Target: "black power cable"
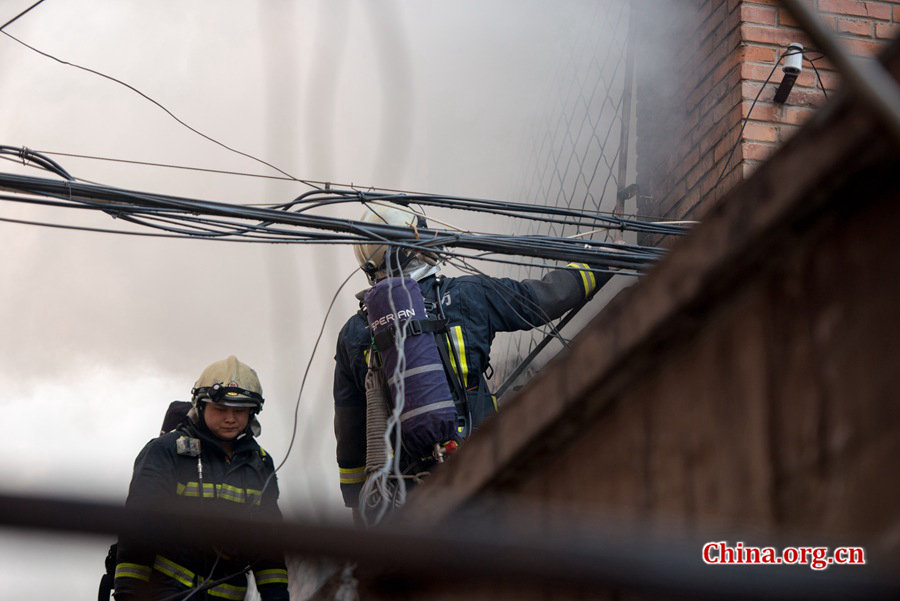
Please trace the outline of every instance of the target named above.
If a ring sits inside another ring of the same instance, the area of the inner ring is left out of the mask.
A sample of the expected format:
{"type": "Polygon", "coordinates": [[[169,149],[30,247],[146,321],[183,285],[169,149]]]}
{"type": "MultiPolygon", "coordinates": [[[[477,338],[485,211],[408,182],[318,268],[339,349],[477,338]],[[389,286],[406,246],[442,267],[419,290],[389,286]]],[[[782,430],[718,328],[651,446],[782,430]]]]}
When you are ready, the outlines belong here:
{"type": "Polygon", "coordinates": [[[232,147],[196,129],[177,116],[168,108],[156,100],[135,87],[121,80],[96,70],[66,61],[32,46],[2,30],[4,35],[36,53],[51,59],[61,64],[88,72],[118,84],[132,91],[158,107],[178,123],[192,132],[213,143],[229,151],[255,161],[268,167],[295,181],[302,183],[314,188],[318,187],[315,183],[294,176],[269,162],[255,156],[232,147]]]}
{"type": "MultiPolygon", "coordinates": [[[[417,231],[405,227],[375,224],[255,206],[237,205],[172,196],[137,192],[67,180],[62,182],[18,175],[0,173],[0,187],[23,194],[22,202],[42,203],[34,195],[52,198],[54,204],[87,207],[106,212],[112,216],[172,233],[199,238],[236,239],[258,238],[262,241],[360,244],[375,241],[413,250],[453,256],[451,248],[484,251],[488,253],[536,257],[541,259],[580,262],[626,270],[639,270],[655,262],[663,253],[658,249],[546,236],[517,236],[460,232],[429,228],[417,231]],[[286,227],[303,228],[292,231],[286,227]]],[[[489,254],[471,258],[492,261],[497,260],[489,254]]],[[[540,208],[524,206],[528,213],[539,212],[540,208]]],[[[429,198],[415,198],[423,203],[431,202],[429,198]]],[[[356,192],[345,190],[346,197],[356,192]]],[[[492,207],[479,210],[490,211],[492,207]]]]}
{"type": "Polygon", "coordinates": [[[42,3],[45,0],[39,0],[5,23],[0,27],[0,31],[4,30],[7,26],[11,24],[42,3]]]}
{"type": "Polygon", "coordinates": [[[11,156],[18,157],[25,165],[27,161],[41,168],[56,174],[68,180],[75,180],[72,176],[57,163],[51,159],[37,152],[30,150],[26,147],[17,148],[12,146],[0,145],[0,155],[11,156]]]}
{"type": "Polygon", "coordinates": [[[721,183],[735,151],[741,142],[741,137],[745,128],[760,97],[762,92],[768,84],[782,60],[788,56],[796,54],[801,54],[812,66],[824,95],[827,99],[827,92],[819,72],[814,61],[819,60],[820,56],[814,59],[806,58],[808,51],[790,47],[778,57],[769,74],[759,89],[753,100],[746,116],[743,121],[736,140],[729,153],[726,161],[720,174],[712,188],[714,191],[721,183]]]}

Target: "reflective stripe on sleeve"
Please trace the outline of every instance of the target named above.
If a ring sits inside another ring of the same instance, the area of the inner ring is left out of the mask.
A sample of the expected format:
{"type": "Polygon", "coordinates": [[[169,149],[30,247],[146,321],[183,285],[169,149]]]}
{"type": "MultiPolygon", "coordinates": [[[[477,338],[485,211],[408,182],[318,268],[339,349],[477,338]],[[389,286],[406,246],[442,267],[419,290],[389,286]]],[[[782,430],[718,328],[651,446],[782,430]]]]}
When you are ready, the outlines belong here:
{"type": "Polygon", "coordinates": [[[132,578],[148,582],[152,571],[150,566],[123,562],[116,565],[114,578],[132,578]]]}
{"type": "Polygon", "coordinates": [[[281,583],[286,584],[288,583],[288,573],[286,569],[270,569],[266,570],[255,571],[254,576],[257,585],[264,585],[281,583]]]}
{"type": "Polygon", "coordinates": [[[364,482],[366,478],[365,473],[365,466],[352,468],[339,468],[340,478],[340,484],[355,484],[364,482]]]}
{"type": "Polygon", "coordinates": [[[589,297],[593,293],[597,286],[595,274],[590,269],[589,265],[582,263],[569,263],[567,267],[576,269],[581,277],[584,289],[585,297],[589,297]]]}

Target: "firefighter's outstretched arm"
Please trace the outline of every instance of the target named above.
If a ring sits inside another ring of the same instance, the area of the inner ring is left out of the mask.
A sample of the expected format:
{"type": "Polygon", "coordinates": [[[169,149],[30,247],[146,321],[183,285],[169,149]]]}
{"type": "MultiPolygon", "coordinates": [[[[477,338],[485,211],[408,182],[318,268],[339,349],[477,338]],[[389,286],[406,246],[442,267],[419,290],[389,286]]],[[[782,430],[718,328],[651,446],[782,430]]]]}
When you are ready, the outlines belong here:
{"type": "Polygon", "coordinates": [[[541,309],[551,320],[560,317],[569,310],[577,306],[582,302],[589,299],[611,278],[612,274],[593,271],[589,265],[581,263],[571,263],[566,268],[550,271],[540,280],[527,279],[522,282],[531,288],[541,309]]]}

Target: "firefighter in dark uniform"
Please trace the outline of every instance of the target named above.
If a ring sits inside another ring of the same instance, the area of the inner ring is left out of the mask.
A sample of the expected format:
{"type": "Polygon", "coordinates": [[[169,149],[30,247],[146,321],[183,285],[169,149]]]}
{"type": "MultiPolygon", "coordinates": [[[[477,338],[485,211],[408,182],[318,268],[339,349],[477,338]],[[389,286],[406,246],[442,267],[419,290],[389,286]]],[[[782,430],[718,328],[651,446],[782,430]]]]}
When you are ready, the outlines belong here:
{"type": "MultiPolygon", "coordinates": [[[[407,254],[382,245],[370,244],[355,247],[357,259],[373,285],[389,275],[399,275],[394,269],[388,275],[389,265],[399,265],[403,275],[417,281],[430,316],[446,319],[446,330],[434,334],[442,357],[449,366],[447,377],[456,396],[465,396],[465,426],[461,438],[473,431],[488,417],[497,411],[496,401],[486,383],[484,372],[488,369],[491,344],[496,333],[526,330],[548,323],[592,296],[612,276],[593,272],[586,264],[570,264],[567,269],[552,270],[540,280],[517,280],[476,275],[448,278],[441,276],[435,262],[417,254],[407,254]]],[[[364,307],[343,325],[338,338],[333,389],[335,408],[335,428],[340,484],[345,506],[357,510],[361,488],[366,479],[366,397],[365,380],[372,340],[364,307]]],[[[405,208],[371,203],[361,219],[368,222],[424,227],[424,220],[405,208]]],[[[406,469],[419,460],[401,452],[401,468],[406,469]]]]}
{"type": "MultiPolygon", "coordinates": [[[[179,427],[149,442],[137,457],[126,503],[129,508],[207,507],[211,510],[223,510],[245,518],[256,516],[270,521],[281,518],[277,505],[278,489],[272,457],[254,440],[260,429],[256,416],[264,402],[258,377],[253,369],[231,356],[207,366],[192,390],[192,407],[179,427]]],[[[206,544],[185,545],[155,538],[151,531],[139,539],[120,536],[117,548],[114,589],[117,601],[151,599],[156,600],[180,598],[243,600],[247,591],[246,572],[252,571],[262,601],[289,600],[287,572],[283,555],[267,557],[245,556],[237,549],[218,549],[206,544]]]]}

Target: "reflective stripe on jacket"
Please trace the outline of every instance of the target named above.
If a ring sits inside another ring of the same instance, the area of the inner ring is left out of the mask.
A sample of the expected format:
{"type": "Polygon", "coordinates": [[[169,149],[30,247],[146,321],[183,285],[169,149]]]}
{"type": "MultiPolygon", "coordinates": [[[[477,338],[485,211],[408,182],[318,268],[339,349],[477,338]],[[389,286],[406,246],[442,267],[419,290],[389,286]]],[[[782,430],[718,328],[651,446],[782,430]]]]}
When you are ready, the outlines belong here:
{"type": "MultiPolygon", "coordinates": [[[[465,390],[473,429],[497,410],[496,403],[482,374],[489,364],[491,344],[497,332],[528,330],[551,321],[591,296],[610,276],[596,276],[585,264],[572,264],[569,268],[551,271],[541,280],[517,280],[476,275],[456,278],[429,277],[419,282],[425,301],[437,304],[440,292],[440,307],[448,322],[447,332],[436,334],[436,342],[447,345],[452,369],[465,390]]],[[[335,429],[340,485],[346,507],[356,507],[360,490],[365,480],[366,421],[365,376],[367,368],[366,355],[370,349],[371,337],[364,314],[360,311],[349,319],[340,332],[337,344],[333,391],[335,406],[335,429]]]]}
{"type": "MultiPolygon", "coordinates": [[[[245,435],[234,442],[233,455],[229,458],[218,442],[203,430],[189,425],[150,441],[136,458],[126,506],[134,508],[197,507],[221,508],[241,516],[259,515],[269,520],[281,518],[277,504],[278,490],[272,458],[262,450],[251,436],[245,435]],[[198,457],[178,453],[178,437],[199,438],[202,467],[202,486],[198,471],[198,457]]],[[[202,543],[177,545],[148,532],[140,538],[119,537],[115,577],[116,595],[147,594],[149,598],[164,597],[196,586],[209,578],[216,580],[232,576],[201,593],[195,594],[191,599],[244,599],[248,582],[243,569],[252,561],[254,572],[262,575],[256,582],[263,601],[280,601],[288,599],[286,567],[283,556],[260,558],[242,557],[240,548],[216,550],[202,543]]]]}

